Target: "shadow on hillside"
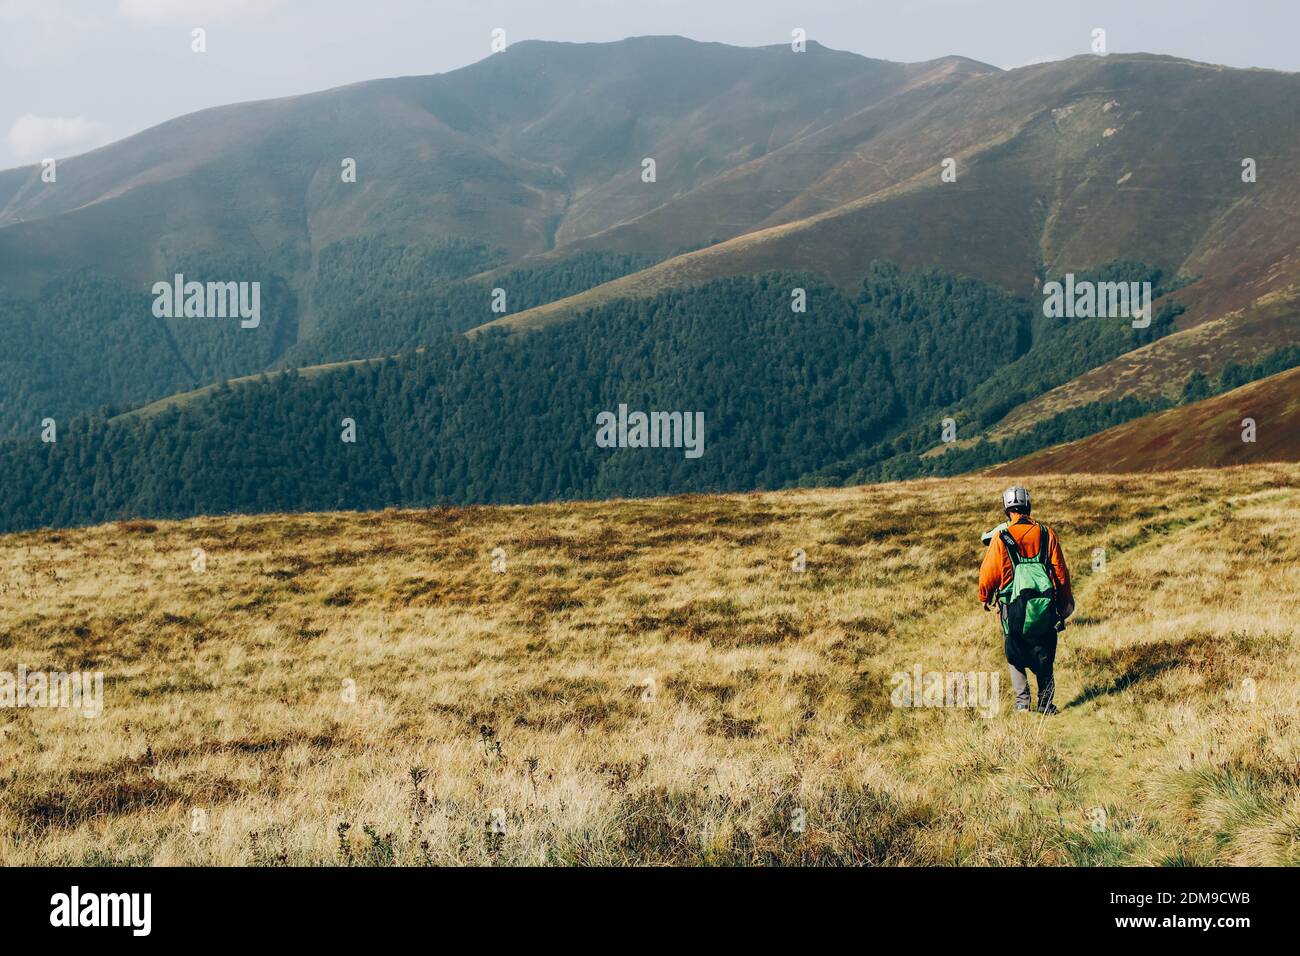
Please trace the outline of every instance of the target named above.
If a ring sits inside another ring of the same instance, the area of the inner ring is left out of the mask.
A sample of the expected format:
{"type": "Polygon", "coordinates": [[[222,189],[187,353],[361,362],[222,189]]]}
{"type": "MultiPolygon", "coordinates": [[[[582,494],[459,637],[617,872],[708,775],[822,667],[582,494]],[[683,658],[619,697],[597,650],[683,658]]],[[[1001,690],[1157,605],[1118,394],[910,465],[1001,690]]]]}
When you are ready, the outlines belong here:
{"type": "Polygon", "coordinates": [[[1184,638],[1129,646],[1107,654],[1089,650],[1080,651],[1083,664],[1102,667],[1109,674],[1119,675],[1087,685],[1078,695],[1065,706],[1069,708],[1080,706],[1099,697],[1116,695],[1141,682],[1148,681],[1173,668],[1188,665],[1196,667],[1214,655],[1214,649],[1204,634],[1184,638]]]}

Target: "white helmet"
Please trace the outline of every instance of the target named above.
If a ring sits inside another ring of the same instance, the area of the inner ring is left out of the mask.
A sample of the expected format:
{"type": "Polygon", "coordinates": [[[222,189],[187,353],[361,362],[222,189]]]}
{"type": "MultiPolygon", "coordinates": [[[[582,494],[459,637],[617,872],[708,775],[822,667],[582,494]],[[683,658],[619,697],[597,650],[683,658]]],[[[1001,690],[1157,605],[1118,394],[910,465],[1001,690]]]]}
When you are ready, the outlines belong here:
{"type": "Polygon", "coordinates": [[[1002,496],[1002,503],[1004,512],[1014,509],[1022,511],[1028,515],[1031,510],[1030,494],[1026,488],[1016,486],[1006,489],[1002,496]]]}

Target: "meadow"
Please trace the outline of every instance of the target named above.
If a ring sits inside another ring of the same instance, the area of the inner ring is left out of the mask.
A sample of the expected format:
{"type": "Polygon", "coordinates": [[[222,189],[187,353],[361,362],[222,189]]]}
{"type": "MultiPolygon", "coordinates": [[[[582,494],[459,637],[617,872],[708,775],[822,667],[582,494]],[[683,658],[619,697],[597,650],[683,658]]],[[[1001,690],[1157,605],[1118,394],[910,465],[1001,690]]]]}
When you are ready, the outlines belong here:
{"type": "Polygon", "coordinates": [[[0,669],[103,672],[103,714],[89,718],[66,708],[0,708],[0,865],[967,865],[1300,864],[1300,466],[1258,465],[1149,475],[1044,477],[1030,482],[1038,515],[1059,533],[1074,575],[1078,611],[1060,640],[1056,717],[1013,714],[996,619],[974,597],[981,532],[997,523],[1002,478],[966,477],[844,489],[419,511],[218,517],[12,534],[0,538],[0,669]],[[895,706],[896,674],[926,672],[999,675],[998,708],[895,706]]]}

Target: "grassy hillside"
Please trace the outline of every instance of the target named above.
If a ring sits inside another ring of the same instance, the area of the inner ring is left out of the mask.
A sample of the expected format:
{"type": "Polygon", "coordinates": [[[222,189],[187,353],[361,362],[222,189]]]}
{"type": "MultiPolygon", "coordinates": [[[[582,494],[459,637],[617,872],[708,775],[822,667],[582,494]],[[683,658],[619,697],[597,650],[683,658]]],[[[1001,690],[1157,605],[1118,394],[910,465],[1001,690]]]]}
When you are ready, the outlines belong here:
{"type": "Polygon", "coordinates": [[[845,285],[857,283],[875,259],[965,272],[1028,295],[1044,275],[1078,271],[1115,259],[1139,259],[1172,274],[1199,275],[1204,280],[1187,292],[1187,327],[1239,309],[1295,280],[1300,264],[1294,252],[1300,232],[1281,211],[1298,203],[1294,104],[1300,81],[1291,74],[1230,71],[1168,57],[1140,55],[1080,58],[1025,69],[935,78],[866,107],[856,116],[751,161],[670,203],[591,239],[606,243],[647,242],[662,229],[684,241],[695,235],[728,235],[716,225],[732,221],[745,196],[768,197],[782,185],[782,204],[723,243],[669,260],[632,277],[492,323],[522,329],[571,318],[608,299],[776,268],[816,270],[845,285]],[[1241,182],[1241,159],[1261,154],[1282,174],[1276,181],[1241,182]],[[940,162],[947,156],[957,160],[957,181],[942,182],[940,162]],[[1258,104],[1262,113],[1242,113],[1242,97],[1258,104]]]}
{"type": "MultiPolygon", "coordinates": [[[[1300,330],[1300,283],[1262,295],[1245,308],[1235,309],[1117,357],[1013,409],[989,434],[995,440],[1029,429],[1038,421],[1091,403],[1117,401],[1128,397],[1177,396],[1188,377],[1197,372],[1213,377],[1228,363],[1249,364],[1277,349],[1296,345],[1300,330]]],[[[1178,290],[1177,299],[1190,300],[1195,296],[1187,290],[1178,290]]]]}
{"type": "Polygon", "coordinates": [[[1075,442],[1046,449],[990,470],[990,474],[1027,475],[1045,472],[1144,472],[1274,461],[1300,461],[1300,368],[1283,372],[1206,399],[1128,422],[1075,442]],[[1243,421],[1248,418],[1255,422],[1255,441],[1243,441],[1243,421]]]}
{"type": "Polygon", "coordinates": [[[1058,530],[1075,573],[1078,610],[1058,653],[1058,718],[1011,714],[997,625],[973,598],[980,532],[995,523],[999,479],[975,477],[839,490],[541,506],[223,518],[0,537],[0,644],[5,668],[103,670],[104,714],[92,720],[57,710],[0,709],[0,864],[364,864],[1291,864],[1300,861],[1300,467],[1259,466],[1144,477],[1043,477],[1032,486],[1039,512],[1058,530]],[[893,674],[922,670],[1001,674],[997,712],[892,706],[893,674]],[[206,549],[206,569],[193,571],[194,548],[206,549]],[[794,549],[806,552],[806,571],[791,569],[794,549]]]}

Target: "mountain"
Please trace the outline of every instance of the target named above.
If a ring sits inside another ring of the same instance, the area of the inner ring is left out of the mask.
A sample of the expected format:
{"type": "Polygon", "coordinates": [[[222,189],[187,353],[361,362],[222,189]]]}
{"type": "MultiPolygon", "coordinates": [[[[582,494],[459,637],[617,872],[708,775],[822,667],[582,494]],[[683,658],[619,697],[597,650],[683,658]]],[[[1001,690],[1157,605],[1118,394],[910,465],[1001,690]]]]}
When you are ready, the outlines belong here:
{"type": "Polygon", "coordinates": [[[1166,57],[1137,55],[1074,58],[1009,72],[974,73],[924,87],[925,103],[914,90],[865,108],[853,118],[753,161],[616,230],[608,238],[654,235],[661,228],[678,236],[702,235],[705,223],[722,221],[723,197],[762,196],[765,181],[799,184],[798,193],[738,236],[573,298],[496,321],[509,327],[530,327],[575,313],[593,303],[727,275],[779,269],[812,269],[847,285],[859,280],[874,259],[967,272],[1025,294],[1034,293],[1039,279],[1116,260],[1135,259],[1198,281],[1181,293],[1189,305],[1184,327],[1245,306],[1297,279],[1300,227],[1288,213],[1300,199],[1300,79],[1291,74],[1228,70],[1166,57]],[[1242,182],[1242,160],[1249,156],[1270,173],[1252,183],[1242,182]],[[941,160],[957,159],[957,181],[941,182],[941,160]]]}
{"type": "Polygon", "coordinates": [[[0,172],[0,331],[13,346],[0,360],[0,452],[17,477],[3,526],[215,510],[502,501],[871,481],[983,468],[1181,403],[1188,383],[1240,365],[1275,371],[1297,343],[1300,272],[1300,77],[1268,70],[1234,70],[1152,54],[1089,56],[1005,71],[959,57],[902,65],[812,46],[743,49],[667,36],[605,44],[523,43],[451,74],[374,81],[297,97],[204,110],[59,164],[55,184],[31,168],[0,172]],[[592,455],[589,414],[627,399],[704,412],[716,458],[696,465],[592,455]],[[1148,329],[1112,319],[1046,320],[1041,285],[1064,275],[1153,283],[1158,300],[1148,329]],[[192,281],[260,283],[263,315],[254,331],[231,321],[154,315],[151,286],[179,272],[192,281]],[[364,421],[385,451],[337,474],[342,492],[305,473],[342,416],[364,421]],[[429,447],[462,448],[486,473],[434,456],[429,447]],[[193,440],[210,449],[211,477],[183,449],[193,440]],[[39,440],[51,418],[59,424],[59,447],[39,440]],[[76,501],[46,500],[67,480],[76,501]],[[509,461],[510,448],[529,447],[532,461],[509,461]],[[344,159],[356,160],[357,182],[341,177],[344,159]],[[958,440],[939,438],[950,420],[958,440]]]}
{"type": "MultiPolygon", "coordinates": [[[[0,389],[0,434],[23,433],[45,417],[132,405],[273,367],[383,354],[392,336],[357,334],[397,298],[416,298],[461,273],[419,263],[383,285],[364,278],[342,293],[337,274],[360,254],[356,242],[379,241],[385,249],[429,246],[428,262],[450,242],[479,248],[478,272],[563,246],[565,255],[526,265],[525,272],[568,267],[574,256],[607,255],[644,264],[709,240],[667,236],[642,248],[583,250],[576,241],[651,209],[756,156],[786,146],[929,77],[993,69],[958,60],[916,65],[886,63],[813,45],[797,56],[786,47],[747,49],[650,36],[612,44],[521,43],[470,67],[442,75],[381,80],[298,97],[223,107],[186,116],[93,152],[59,161],[55,183],[43,183],[39,166],[0,172],[0,325],[32,344],[9,355],[0,389]],[[196,281],[256,280],[276,289],[276,310],[253,336],[218,324],[155,319],[148,310],[151,285],[179,272],[196,281]],[[651,155],[658,163],[658,183],[641,183],[642,160],[651,155]],[[357,182],[343,183],[341,162],[356,160],[357,182]]],[[[466,328],[492,319],[486,292],[476,313],[461,302],[445,327],[466,328]]],[[[510,310],[537,304],[512,285],[510,310]]],[[[560,298],[582,289],[543,282],[560,298]]]]}
{"type": "Polygon", "coordinates": [[[309,95],[217,108],[183,117],[59,165],[57,184],[42,184],[37,166],[0,173],[0,262],[10,287],[29,293],[67,261],[144,282],[164,274],[176,255],[209,251],[267,257],[295,273],[309,271],[314,255],[337,239],[380,232],[404,239],[459,236],[506,249],[514,257],[571,242],[638,215],[747,160],[804,138],[948,64],[904,66],[812,46],[803,56],[784,48],[743,49],[670,37],[646,37],[610,44],[522,42],[467,68],[445,74],[374,81],[309,95]],[[661,176],[656,188],[640,188],[641,161],[653,155],[661,176]],[[357,183],[342,182],[341,162],[356,159],[357,183]]]}

